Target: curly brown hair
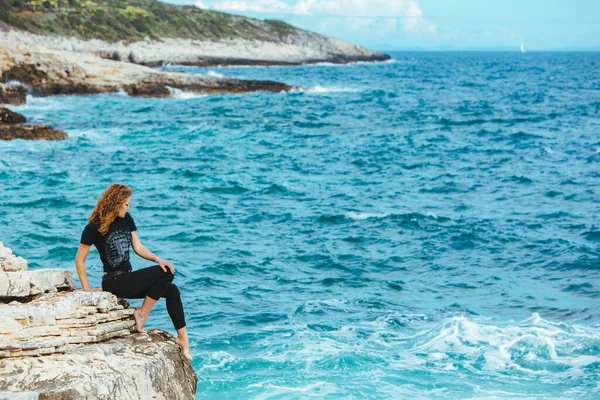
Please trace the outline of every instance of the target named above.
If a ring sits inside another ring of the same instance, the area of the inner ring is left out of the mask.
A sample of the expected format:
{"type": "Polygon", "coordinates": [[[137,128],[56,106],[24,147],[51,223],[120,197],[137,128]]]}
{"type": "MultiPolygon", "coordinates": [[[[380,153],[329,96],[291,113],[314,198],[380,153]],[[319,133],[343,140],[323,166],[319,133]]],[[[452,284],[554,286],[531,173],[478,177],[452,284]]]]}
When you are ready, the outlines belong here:
{"type": "Polygon", "coordinates": [[[117,218],[119,209],[132,194],[133,192],[131,188],[123,184],[118,183],[109,185],[98,199],[97,203],[88,219],[88,223],[97,223],[99,226],[98,230],[101,235],[106,235],[111,224],[117,218]]]}

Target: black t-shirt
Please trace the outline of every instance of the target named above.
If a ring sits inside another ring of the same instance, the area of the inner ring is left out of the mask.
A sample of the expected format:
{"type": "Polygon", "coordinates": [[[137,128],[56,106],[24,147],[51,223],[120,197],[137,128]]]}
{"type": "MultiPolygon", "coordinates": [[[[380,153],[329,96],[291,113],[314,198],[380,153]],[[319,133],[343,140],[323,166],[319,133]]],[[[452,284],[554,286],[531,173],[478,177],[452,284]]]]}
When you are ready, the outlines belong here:
{"type": "Polygon", "coordinates": [[[101,260],[104,266],[104,272],[111,272],[123,270],[128,271],[132,270],[129,254],[129,248],[132,242],[131,232],[137,230],[134,220],[128,212],[123,219],[117,216],[107,231],[106,235],[101,235],[98,231],[99,224],[95,223],[91,223],[86,226],[81,237],[80,243],[87,245],[95,245],[100,254],[101,260]]]}

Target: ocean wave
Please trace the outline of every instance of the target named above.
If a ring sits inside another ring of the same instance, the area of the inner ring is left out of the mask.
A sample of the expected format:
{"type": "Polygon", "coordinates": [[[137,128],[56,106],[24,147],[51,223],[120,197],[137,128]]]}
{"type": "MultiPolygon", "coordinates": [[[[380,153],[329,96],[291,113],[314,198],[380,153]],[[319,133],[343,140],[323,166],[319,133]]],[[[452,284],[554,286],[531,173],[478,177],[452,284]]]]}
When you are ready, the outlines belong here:
{"type": "Polygon", "coordinates": [[[198,372],[209,371],[222,371],[228,368],[228,364],[234,363],[238,358],[228,352],[224,351],[216,351],[205,355],[203,363],[198,372]]]}
{"type": "Polygon", "coordinates": [[[58,196],[56,197],[46,197],[34,200],[21,202],[12,203],[12,202],[0,204],[1,205],[6,207],[27,208],[36,208],[43,207],[44,209],[48,208],[53,209],[59,209],[74,206],[77,204],[71,201],[70,201],[64,196],[58,196]]]}
{"type": "Polygon", "coordinates": [[[294,313],[296,315],[306,314],[325,315],[329,313],[342,313],[346,311],[347,307],[347,302],[342,300],[334,299],[327,299],[325,300],[311,300],[307,301],[296,309],[294,313]]]}
{"type": "Polygon", "coordinates": [[[384,218],[390,215],[389,213],[372,213],[356,212],[352,211],[345,214],[345,218],[356,220],[362,220],[370,218],[384,218]]]}
{"type": "Polygon", "coordinates": [[[319,85],[305,89],[298,89],[291,92],[297,91],[306,93],[311,94],[316,94],[339,93],[354,93],[362,91],[357,88],[338,86],[323,87],[323,86],[319,85]]]}
{"type": "Polygon", "coordinates": [[[431,211],[424,214],[415,212],[411,213],[387,213],[383,212],[375,213],[350,211],[344,214],[337,214],[321,215],[317,220],[322,223],[335,224],[349,223],[347,222],[352,221],[377,220],[389,219],[393,221],[407,222],[428,221],[434,221],[442,223],[453,222],[450,218],[439,216],[431,211]]]}
{"type": "MultiPolygon", "coordinates": [[[[534,122],[544,122],[547,118],[542,116],[527,118],[493,118],[488,120],[479,118],[467,120],[456,120],[445,118],[446,117],[438,117],[437,123],[441,125],[452,126],[468,126],[486,124],[496,124],[501,125],[505,124],[509,125],[513,125],[521,123],[534,122]]],[[[513,139],[518,140],[525,138],[525,139],[529,139],[533,136],[537,136],[537,138],[544,138],[537,135],[531,135],[525,134],[528,136],[521,138],[512,134],[513,139]]]]}
{"type": "Polygon", "coordinates": [[[542,318],[535,312],[530,318],[518,324],[501,327],[474,321],[462,316],[452,317],[431,330],[419,333],[411,338],[406,339],[409,346],[407,350],[412,356],[411,362],[417,365],[429,364],[434,368],[445,369],[450,365],[458,364],[472,372],[478,374],[487,371],[506,373],[513,371],[534,375],[560,373],[570,369],[583,374],[584,368],[600,361],[600,329],[592,327],[550,322],[542,318]]]}
{"type": "Polygon", "coordinates": [[[171,98],[178,99],[191,99],[207,97],[208,95],[204,94],[200,94],[191,92],[186,92],[179,89],[166,86],[169,91],[171,98]]]}
{"type": "Polygon", "coordinates": [[[249,385],[248,388],[258,388],[269,391],[259,398],[264,399],[275,397],[279,397],[285,394],[302,393],[304,396],[311,395],[317,398],[321,398],[326,395],[339,393],[336,385],[329,382],[321,381],[300,386],[288,386],[278,385],[269,381],[265,381],[249,385]]]}
{"type": "Polygon", "coordinates": [[[240,195],[245,193],[250,190],[236,184],[232,186],[212,187],[202,189],[203,192],[216,194],[229,195],[240,195]]]}
{"type": "Polygon", "coordinates": [[[195,235],[188,233],[184,232],[180,232],[173,235],[168,236],[163,239],[176,242],[191,243],[201,243],[214,242],[219,240],[213,236],[209,235],[195,235]]]}
{"type": "Polygon", "coordinates": [[[211,70],[207,72],[207,75],[211,77],[224,78],[224,75],[220,73],[218,73],[212,70],[211,70]]]}
{"type": "Polygon", "coordinates": [[[321,62],[309,64],[303,64],[303,67],[350,67],[358,65],[373,66],[384,64],[385,65],[398,64],[401,62],[396,59],[391,59],[383,61],[357,61],[344,63],[321,62]]]}

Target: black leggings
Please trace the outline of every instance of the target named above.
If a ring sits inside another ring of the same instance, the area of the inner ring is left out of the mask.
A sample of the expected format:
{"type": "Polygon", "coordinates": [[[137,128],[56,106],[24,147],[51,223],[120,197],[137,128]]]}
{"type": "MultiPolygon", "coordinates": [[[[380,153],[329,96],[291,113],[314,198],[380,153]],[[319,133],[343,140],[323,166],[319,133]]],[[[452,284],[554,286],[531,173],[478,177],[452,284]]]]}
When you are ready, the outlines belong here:
{"type": "Polygon", "coordinates": [[[159,265],[154,266],[102,279],[102,289],[122,298],[133,298],[138,299],[148,297],[157,300],[161,297],[165,297],[167,310],[176,330],[180,329],[186,326],[181,298],[178,287],[172,283],[174,276],[167,267],[166,273],[159,265]]]}

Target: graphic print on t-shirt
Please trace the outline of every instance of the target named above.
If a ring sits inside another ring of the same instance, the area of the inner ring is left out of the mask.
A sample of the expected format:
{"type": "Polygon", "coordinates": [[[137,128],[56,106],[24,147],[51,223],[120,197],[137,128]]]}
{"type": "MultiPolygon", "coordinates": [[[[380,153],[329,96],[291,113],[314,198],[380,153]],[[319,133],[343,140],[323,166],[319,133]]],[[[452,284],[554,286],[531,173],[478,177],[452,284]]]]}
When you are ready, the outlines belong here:
{"type": "Polygon", "coordinates": [[[106,251],[105,255],[107,261],[112,268],[115,268],[124,261],[129,261],[129,247],[131,243],[131,233],[126,231],[115,231],[110,233],[106,239],[106,251]]]}

